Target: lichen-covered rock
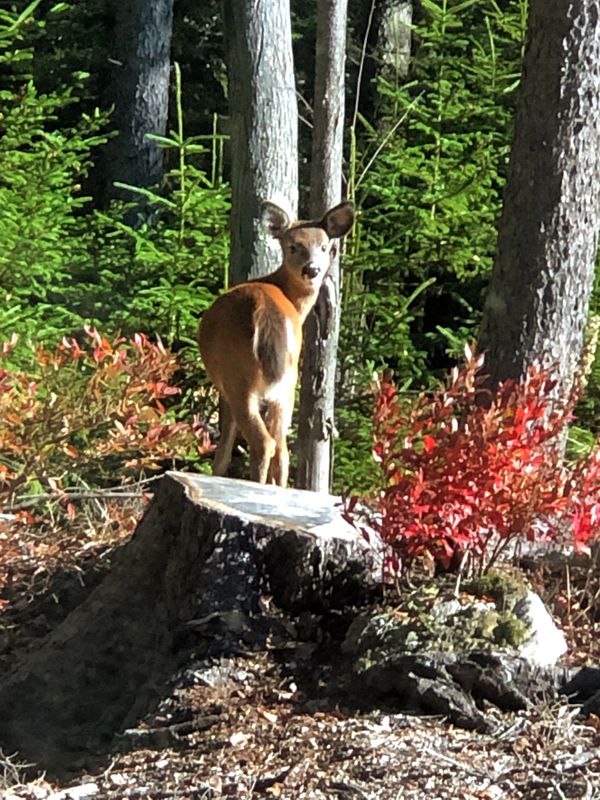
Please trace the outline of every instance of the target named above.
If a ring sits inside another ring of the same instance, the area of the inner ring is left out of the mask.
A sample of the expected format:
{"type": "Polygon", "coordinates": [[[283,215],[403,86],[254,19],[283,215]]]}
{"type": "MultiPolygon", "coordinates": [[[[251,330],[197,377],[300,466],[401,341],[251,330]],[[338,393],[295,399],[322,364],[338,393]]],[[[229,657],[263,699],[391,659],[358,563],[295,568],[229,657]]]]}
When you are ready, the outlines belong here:
{"type": "Polygon", "coordinates": [[[421,587],[404,598],[401,608],[371,610],[359,615],[350,626],[342,648],[351,664],[354,690],[359,694],[383,697],[406,710],[445,714],[456,724],[485,731],[490,726],[479,707],[484,700],[504,709],[524,708],[529,701],[555,690],[555,673],[549,668],[564,651],[560,645],[560,635],[538,597],[512,576],[504,584],[501,576],[492,576],[486,580],[469,584],[469,589],[478,595],[464,593],[458,598],[445,591],[444,582],[421,587]]]}
{"type": "Polygon", "coordinates": [[[490,598],[500,610],[512,609],[517,602],[527,596],[529,589],[521,574],[491,571],[481,576],[468,581],[463,584],[462,589],[478,598],[490,598]]]}

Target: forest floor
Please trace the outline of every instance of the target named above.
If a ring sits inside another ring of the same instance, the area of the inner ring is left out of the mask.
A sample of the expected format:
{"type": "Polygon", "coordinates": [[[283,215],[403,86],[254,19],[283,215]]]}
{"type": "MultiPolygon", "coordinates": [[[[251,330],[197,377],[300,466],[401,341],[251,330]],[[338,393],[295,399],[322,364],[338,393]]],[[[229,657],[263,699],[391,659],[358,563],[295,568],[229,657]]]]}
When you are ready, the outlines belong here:
{"type": "MultiPolygon", "coordinates": [[[[66,800],[84,798],[183,798],[209,800],[220,798],[254,798],[368,800],[469,800],[573,798],[600,800],[600,719],[580,720],[576,708],[552,700],[518,713],[490,712],[497,724],[493,734],[465,731],[437,718],[417,717],[382,708],[349,708],[326,692],[327,675],[314,675],[314,643],[296,640],[291,629],[288,637],[280,635],[262,650],[242,650],[223,656],[199,659],[193,647],[182,648],[177,672],[168,686],[158,687],[159,699],[152,713],[119,736],[106,751],[58,779],[25,766],[18,754],[0,753],[0,797],[10,800],[66,800]],[[312,669],[312,682],[299,678],[312,669]]],[[[89,594],[109,569],[112,555],[133,531],[137,510],[132,506],[130,514],[120,509],[119,522],[87,527],[75,522],[72,530],[53,535],[51,545],[45,533],[25,520],[19,527],[0,527],[0,676],[19,655],[31,649],[89,594]]],[[[600,623],[580,615],[578,625],[564,626],[570,642],[570,664],[600,663],[600,623]]],[[[567,575],[571,611],[577,603],[577,585],[590,596],[590,568],[567,575]]],[[[559,609],[564,599],[560,580],[554,579],[552,595],[559,609]]]]}

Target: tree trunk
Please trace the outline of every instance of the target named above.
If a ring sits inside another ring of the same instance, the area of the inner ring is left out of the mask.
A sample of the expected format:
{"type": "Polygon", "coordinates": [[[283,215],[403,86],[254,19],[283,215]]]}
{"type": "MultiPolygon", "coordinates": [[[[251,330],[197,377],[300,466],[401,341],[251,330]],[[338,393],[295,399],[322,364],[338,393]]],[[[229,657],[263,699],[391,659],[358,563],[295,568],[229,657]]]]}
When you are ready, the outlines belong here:
{"type": "Polygon", "coordinates": [[[375,53],[379,65],[378,74],[393,85],[397,85],[398,79],[406,77],[409,69],[411,52],[411,30],[413,11],[413,0],[386,0],[379,4],[377,27],[377,41],[375,53]]]}
{"type": "Polygon", "coordinates": [[[224,0],[226,50],[228,66],[231,124],[232,184],[231,243],[231,282],[235,283],[269,273],[280,265],[280,251],[276,243],[267,240],[259,225],[259,209],[262,201],[270,200],[283,207],[295,218],[297,208],[298,180],[297,106],[293,62],[289,0],[224,0]]]}
{"type": "MultiPolygon", "coordinates": [[[[325,492],[329,491],[332,471],[332,446],[334,427],[334,397],[339,321],[340,276],[339,254],[334,259],[328,276],[323,283],[317,302],[306,323],[304,332],[305,340],[302,375],[298,439],[298,466],[297,485],[302,488],[325,492]]],[[[347,12],[347,0],[319,0],[317,8],[317,41],[310,211],[311,218],[317,218],[341,200],[344,111],[344,95],[345,39],[347,12]]]]}
{"type": "MultiPolygon", "coordinates": [[[[145,188],[157,185],[163,177],[163,150],[146,137],[148,133],[166,135],[168,119],[170,55],[173,11],[173,0],[131,0],[117,3],[112,82],[109,91],[115,106],[113,121],[120,134],[108,145],[105,166],[105,202],[116,196],[131,200],[133,195],[115,189],[112,182],[117,181],[145,188]]],[[[142,197],[136,212],[130,215],[129,221],[134,223],[140,211],[144,211],[147,202],[142,197]]]]}
{"type": "MultiPolygon", "coordinates": [[[[364,605],[374,588],[371,576],[377,571],[373,548],[368,548],[343,520],[331,499],[267,486],[171,472],[163,478],[132,539],[119,550],[106,577],[68,617],[21,660],[13,658],[0,683],[0,745],[8,752],[18,749],[23,756],[56,773],[70,769],[91,749],[97,755],[117,731],[136,723],[149,705],[156,702],[158,686],[172,679],[188,620],[238,619],[236,626],[211,636],[226,655],[228,642],[236,641],[235,650],[258,646],[257,634],[244,641],[242,631],[250,631],[266,592],[273,597],[276,608],[297,614],[364,605]]],[[[268,629],[259,622],[262,637],[268,629]]]]}
{"type": "Polygon", "coordinates": [[[600,0],[532,0],[511,161],[499,230],[498,249],[483,317],[480,345],[486,352],[486,367],[492,387],[506,378],[520,378],[535,360],[556,372],[558,397],[569,393],[580,356],[593,281],[600,215],[600,0]]]}

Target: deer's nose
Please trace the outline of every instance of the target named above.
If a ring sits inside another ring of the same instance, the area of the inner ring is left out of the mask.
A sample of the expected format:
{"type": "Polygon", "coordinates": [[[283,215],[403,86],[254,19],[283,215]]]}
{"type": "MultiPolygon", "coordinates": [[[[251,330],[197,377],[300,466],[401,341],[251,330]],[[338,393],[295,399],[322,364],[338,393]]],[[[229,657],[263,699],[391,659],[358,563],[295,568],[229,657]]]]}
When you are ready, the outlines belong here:
{"type": "Polygon", "coordinates": [[[303,275],[313,280],[320,272],[319,267],[315,266],[312,262],[310,262],[304,266],[302,272],[303,275]]]}

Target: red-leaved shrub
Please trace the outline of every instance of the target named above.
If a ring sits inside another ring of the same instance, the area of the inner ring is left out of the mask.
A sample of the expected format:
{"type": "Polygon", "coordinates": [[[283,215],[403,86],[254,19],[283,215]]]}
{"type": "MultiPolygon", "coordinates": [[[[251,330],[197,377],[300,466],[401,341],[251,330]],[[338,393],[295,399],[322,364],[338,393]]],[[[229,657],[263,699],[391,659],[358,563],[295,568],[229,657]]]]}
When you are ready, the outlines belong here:
{"type": "Polygon", "coordinates": [[[475,571],[486,570],[509,544],[521,538],[529,540],[560,540],[583,550],[596,534],[600,513],[600,451],[597,447],[587,458],[569,466],[562,458],[567,424],[571,418],[574,396],[561,403],[553,396],[554,382],[549,374],[533,366],[523,381],[505,381],[493,396],[482,395],[482,361],[468,353],[468,364],[461,370],[455,368],[446,389],[430,394],[422,393],[417,399],[400,397],[391,383],[385,382],[378,386],[374,423],[374,456],[382,470],[383,489],[371,504],[365,525],[356,511],[357,497],[346,503],[346,516],[368,537],[369,526],[377,532],[388,549],[387,566],[393,571],[421,556],[431,557],[441,569],[452,569],[465,562],[475,571]]]}
{"type": "Polygon", "coordinates": [[[0,497],[13,502],[17,496],[41,490],[60,493],[66,481],[76,479],[86,485],[121,482],[123,468],[136,476],[144,468],[153,469],[165,462],[172,464],[176,458],[193,460],[209,446],[205,429],[198,419],[188,422],[179,420],[173,410],[166,407],[166,399],[175,397],[181,391],[170,383],[178,367],[175,356],[159,342],[153,342],[142,334],[110,341],[90,326],[80,340],[66,337],[55,351],[38,348],[31,351],[26,368],[9,363],[17,338],[0,348],[0,497]]]}

